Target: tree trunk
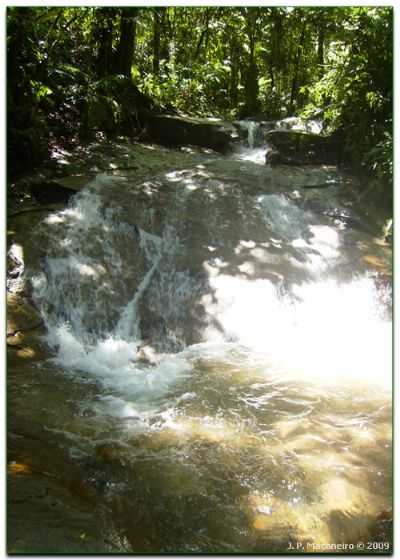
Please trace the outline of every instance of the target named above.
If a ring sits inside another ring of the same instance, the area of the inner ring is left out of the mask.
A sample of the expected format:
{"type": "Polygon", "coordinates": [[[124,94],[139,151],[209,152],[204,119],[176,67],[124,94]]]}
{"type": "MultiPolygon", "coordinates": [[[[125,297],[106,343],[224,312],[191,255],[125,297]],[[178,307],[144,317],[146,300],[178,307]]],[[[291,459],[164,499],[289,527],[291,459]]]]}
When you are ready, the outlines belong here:
{"type": "Polygon", "coordinates": [[[199,41],[198,41],[195,53],[194,60],[198,60],[197,59],[200,53],[203,43],[203,41],[205,45],[205,49],[207,48],[209,31],[209,25],[211,14],[210,10],[207,6],[205,9],[205,20],[203,24],[203,29],[200,35],[199,41]]]}
{"type": "Polygon", "coordinates": [[[238,101],[239,64],[240,61],[239,48],[235,35],[231,40],[231,56],[230,54],[231,62],[230,85],[230,94],[231,102],[236,108],[238,101]]]}
{"type": "Polygon", "coordinates": [[[169,48],[169,40],[171,29],[171,24],[169,20],[168,7],[163,7],[161,10],[161,41],[160,54],[160,58],[168,62],[170,57],[169,48]]]}
{"type": "Polygon", "coordinates": [[[284,72],[285,68],[284,60],[282,54],[281,44],[283,35],[283,23],[282,14],[280,13],[278,8],[273,8],[272,11],[273,19],[272,42],[272,59],[270,63],[270,72],[272,83],[272,87],[275,88],[275,97],[280,98],[282,87],[282,82],[281,77],[284,72]]]}
{"type": "Polygon", "coordinates": [[[112,46],[113,22],[116,12],[115,8],[107,8],[97,8],[97,15],[95,23],[95,36],[97,40],[98,49],[97,54],[97,62],[96,67],[98,76],[101,78],[108,76],[112,71],[112,63],[113,55],[112,46]]]}
{"type": "Polygon", "coordinates": [[[161,13],[162,8],[156,6],[153,10],[153,74],[157,76],[159,75],[160,58],[161,32],[161,13]]]}
{"type": "Polygon", "coordinates": [[[290,110],[293,111],[297,94],[298,88],[298,77],[300,65],[303,43],[305,35],[305,30],[306,24],[304,21],[302,28],[296,53],[295,61],[294,66],[294,70],[292,83],[290,101],[290,110]]]}
{"type": "Polygon", "coordinates": [[[135,7],[130,7],[126,8],[122,8],[120,20],[120,37],[116,53],[116,73],[121,74],[127,77],[131,77],[131,70],[133,62],[135,49],[136,29],[136,25],[139,8],[135,7]]]}
{"type": "Polygon", "coordinates": [[[269,62],[268,69],[271,81],[271,87],[270,85],[271,92],[275,93],[275,82],[274,69],[273,64],[271,59],[269,62]]]}
{"type": "Polygon", "coordinates": [[[252,116],[256,115],[259,109],[258,95],[259,91],[258,82],[258,68],[255,57],[255,51],[257,24],[258,8],[249,8],[246,14],[246,32],[248,37],[249,47],[249,57],[247,66],[245,70],[245,116],[252,116]]]}
{"type": "Polygon", "coordinates": [[[245,110],[246,116],[255,116],[259,109],[258,95],[259,91],[258,82],[258,68],[253,58],[248,65],[245,71],[245,110]]]}
{"type": "Polygon", "coordinates": [[[324,27],[320,27],[318,31],[317,48],[317,59],[319,67],[319,75],[321,76],[323,75],[324,57],[324,49],[325,31],[324,27]]]}

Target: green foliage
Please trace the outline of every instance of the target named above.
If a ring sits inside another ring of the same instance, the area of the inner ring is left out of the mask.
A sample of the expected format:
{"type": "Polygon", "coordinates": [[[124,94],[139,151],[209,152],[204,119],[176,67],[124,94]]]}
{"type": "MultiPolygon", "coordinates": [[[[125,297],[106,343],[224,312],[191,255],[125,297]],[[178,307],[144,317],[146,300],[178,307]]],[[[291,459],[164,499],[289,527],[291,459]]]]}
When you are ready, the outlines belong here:
{"type": "Polygon", "coordinates": [[[37,103],[46,98],[53,93],[53,90],[49,87],[40,82],[34,80],[30,80],[32,91],[33,96],[34,96],[37,103]]]}
{"type": "Polygon", "coordinates": [[[376,173],[378,177],[387,180],[391,183],[393,178],[393,141],[391,132],[387,131],[384,131],[382,140],[381,140],[365,155],[364,162],[367,167],[376,173]]]}
{"type": "Polygon", "coordinates": [[[311,102],[304,108],[303,116],[311,116],[315,110],[322,110],[327,131],[341,130],[348,155],[353,162],[383,178],[392,181],[392,140],[391,133],[392,111],[392,9],[384,7],[376,8],[344,8],[335,10],[335,18],[337,28],[328,52],[324,74],[306,89],[311,102]]]}
{"type": "MultiPolygon", "coordinates": [[[[51,140],[100,129],[133,131],[140,123],[140,113],[152,108],[174,110],[201,115],[218,115],[230,118],[255,117],[270,119],[296,114],[323,117],[326,131],[341,133],[346,157],[383,178],[390,179],[392,171],[391,127],[392,114],[392,9],[388,7],[209,7],[168,7],[9,7],[7,13],[9,152],[23,155],[30,141],[39,143],[30,131],[35,130],[44,146],[51,140]]],[[[32,147],[33,160],[38,155],[32,147]]]]}

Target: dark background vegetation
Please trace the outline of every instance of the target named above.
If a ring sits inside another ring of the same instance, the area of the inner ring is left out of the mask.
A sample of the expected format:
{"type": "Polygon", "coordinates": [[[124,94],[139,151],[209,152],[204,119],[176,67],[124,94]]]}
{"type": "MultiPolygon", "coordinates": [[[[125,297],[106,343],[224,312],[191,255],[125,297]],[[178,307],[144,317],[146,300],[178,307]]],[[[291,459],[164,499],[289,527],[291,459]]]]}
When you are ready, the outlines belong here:
{"type": "Polygon", "coordinates": [[[392,164],[392,7],[174,7],[9,7],[7,14],[7,70],[8,170],[11,175],[31,168],[46,159],[54,143],[84,142],[100,130],[107,135],[119,134],[140,137],[149,113],[168,111],[203,116],[219,116],[227,119],[240,118],[276,119],[290,115],[317,116],[325,122],[325,132],[339,134],[346,157],[354,167],[375,175],[391,190],[392,164]]]}

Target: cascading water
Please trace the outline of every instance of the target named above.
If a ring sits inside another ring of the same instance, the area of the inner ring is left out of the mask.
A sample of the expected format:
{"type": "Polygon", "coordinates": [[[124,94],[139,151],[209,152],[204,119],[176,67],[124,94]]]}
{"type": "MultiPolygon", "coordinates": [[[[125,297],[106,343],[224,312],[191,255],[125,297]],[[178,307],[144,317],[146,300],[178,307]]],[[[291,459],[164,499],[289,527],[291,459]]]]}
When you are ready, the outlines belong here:
{"type": "Polygon", "coordinates": [[[259,123],[258,123],[254,121],[248,121],[247,126],[248,124],[248,144],[249,148],[254,149],[258,143],[259,139],[259,135],[260,127],[259,123]]]}
{"type": "Polygon", "coordinates": [[[238,129],[246,132],[247,137],[243,139],[243,143],[237,151],[231,156],[235,159],[247,161],[261,165],[265,165],[265,157],[268,146],[265,140],[265,133],[274,130],[291,130],[316,134],[321,134],[323,129],[323,122],[317,119],[312,119],[304,120],[298,117],[288,117],[283,119],[274,121],[254,121],[250,120],[236,121],[235,125],[238,129]]]}
{"type": "MultiPolygon", "coordinates": [[[[326,169],[287,172],[224,158],[162,175],[139,185],[130,180],[99,176],[63,211],[50,214],[41,227],[41,239],[46,239],[48,257],[31,273],[34,299],[47,325],[47,340],[54,352],[52,367],[82,392],[78,416],[47,420],[46,430],[62,435],[73,457],[87,465],[97,456],[93,477],[108,480],[101,498],[121,539],[121,550],[141,552],[285,552],[293,540],[314,543],[351,542],[370,531],[371,522],[387,509],[390,495],[390,421],[391,349],[390,290],[368,264],[370,252],[380,252],[372,236],[330,216],[332,204],[339,216],[343,197],[348,195],[339,176],[326,169]],[[324,192],[300,190],[315,174],[333,182],[324,192]]],[[[255,143],[255,129],[249,127],[249,143],[255,143]]]]}
{"type": "MultiPolygon", "coordinates": [[[[56,363],[94,376],[106,386],[144,398],[142,394],[148,392],[153,396],[163,392],[185,368],[183,360],[164,361],[163,366],[170,376],[166,376],[156,368],[149,372],[141,366],[142,355],[140,349],[142,338],[140,319],[140,307],[154,276],[163,272],[161,258],[175,253],[176,241],[167,227],[164,237],[148,233],[132,223],[124,222],[119,209],[106,208],[101,197],[102,189],[123,188],[123,181],[100,176],[76,200],[68,209],[49,217],[43,227],[50,228],[49,251],[44,270],[32,278],[34,300],[41,310],[48,330],[47,342],[57,351],[56,363]],[[53,239],[52,228],[55,224],[59,230],[53,239]]],[[[162,321],[164,315],[162,310],[157,320],[162,321]]]]}
{"type": "Polygon", "coordinates": [[[241,121],[237,121],[235,126],[247,132],[246,145],[242,146],[239,151],[234,154],[234,157],[241,160],[250,161],[254,163],[261,164],[265,164],[265,144],[263,136],[263,130],[261,125],[258,121],[245,120],[241,121]]]}

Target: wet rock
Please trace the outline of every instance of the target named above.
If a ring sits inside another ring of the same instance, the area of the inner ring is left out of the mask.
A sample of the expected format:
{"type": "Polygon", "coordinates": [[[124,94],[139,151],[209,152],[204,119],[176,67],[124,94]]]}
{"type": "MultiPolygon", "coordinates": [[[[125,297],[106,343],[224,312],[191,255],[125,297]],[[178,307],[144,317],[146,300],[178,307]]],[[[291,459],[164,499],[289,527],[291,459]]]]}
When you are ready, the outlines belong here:
{"type": "Polygon", "coordinates": [[[96,458],[107,464],[117,466],[125,466],[127,462],[127,451],[126,447],[119,445],[115,443],[109,443],[105,444],[102,444],[96,447],[95,454],[96,454],[96,458]]]}
{"type": "Polygon", "coordinates": [[[15,335],[20,331],[29,331],[37,328],[43,326],[43,321],[39,313],[22,297],[16,294],[7,294],[7,337],[15,335]]]}
{"type": "Polygon", "coordinates": [[[25,267],[24,262],[23,253],[20,246],[13,244],[8,251],[7,256],[7,290],[10,294],[14,293],[22,292],[24,288],[24,282],[23,275],[25,267]]]}
{"type": "Polygon", "coordinates": [[[43,204],[63,203],[67,203],[71,197],[75,194],[75,190],[60,184],[56,181],[51,180],[47,181],[39,181],[31,184],[30,189],[31,193],[38,203],[43,204]]]}
{"type": "Polygon", "coordinates": [[[185,117],[166,115],[156,115],[148,119],[147,126],[147,131],[150,138],[155,141],[168,146],[193,145],[212,149],[218,152],[227,153],[230,149],[230,144],[235,134],[234,128],[221,123],[211,122],[205,119],[198,119],[185,117]]]}
{"type": "MultiPolygon", "coordinates": [[[[8,526],[7,537],[7,549],[9,553],[25,554],[96,553],[116,552],[119,548],[113,545],[111,523],[103,524],[102,506],[103,502],[99,501],[99,495],[83,481],[85,474],[77,464],[70,460],[60,444],[60,436],[52,441],[43,423],[43,408],[42,419],[23,410],[30,407],[37,399],[31,398],[32,403],[27,403],[26,395],[21,398],[21,386],[15,387],[16,372],[14,369],[9,396],[14,416],[9,419],[7,481],[8,526]],[[25,406],[17,405],[25,401],[25,406]]],[[[24,384],[28,382],[29,372],[36,376],[38,371],[23,367],[20,374],[24,384]]]]}
{"type": "Polygon", "coordinates": [[[40,360],[48,357],[49,351],[41,337],[45,333],[43,320],[40,315],[21,295],[7,293],[7,347],[9,351],[8,359],[10,366],[21,360],[40,360]]]}
{"type": "Polygon", "coordinates": [[[273,148],[271,148],[266,154],[266,163],[272,165],[278,165],[278,164],[282,163],[282,157],[279,151],[273,148]]]}
{"type": "Polygon", "coordinates": [[[106,530],[95,507],[71,493],[57,480],[53,480],[26,469],[9,475],[8,486],[8,495],[9,529],[7,537],[7,545],[8,553],[24,554],[97,553],[105,553],[118,550],[99,539],[99,534],[107,535],[106,530]]]}
{"type": "Polygon", "coordinates": [[[389,510],[384,510],[378,514],[376,518],[371,525],[370,529],[370,533],[372,536],[371,540],[377,543],[383,543],[383,548],[378,548],[380,551],[384,550],[390,552],[392,548],[393,534],[393,512],[389,510]]]}
{"type": "Polygon", "coordinates": [[[77,174],[75,175],[55,178],[51,181],[58,186],[65,188],[72,191],[77,192],[86,186],[89,182],[93,180],[94,175],[77,174]]]}
{"type": "Polygon", "coordinates": [[[281,130],[277,130],[266,133],[266,140],[270,147],[266,155],[266,163],[273,165],[281,164],[292,165],[334,164],[338,162],[338,152],[335,140],[330,137],[309,133],[295,131],[281,130]]]}
{"type": "Polygon", "coordinates": [[[27,334],[21,333],[11,337],[7,336],[7,347],[8,353],[7,358],[8,364],[10,368],[24,364],[37,362],[49,358],[50,354],[49,350],[43,341],[42,337],[45,331],[44,328],[27,334]]]}
{"type": "Polygon", "coordinates": [[[48,178],[40,177],[26,183],[25,189],[29,191],[38,204],[66,204],[73,195],[84,187],[93,179],[93,175],[89,175],[80,173],[76,173],[76,174],[68,176],[48,178]]]}
{"type": "Polygon", "coordinates": [[[161,356],[161,355],[156,352],[153,347],[149,345],[145,345],[140,348],[137,355],[137,359],[142,362],[146,363],[150,365],[156,365],[160,362],[161,356]]]}

